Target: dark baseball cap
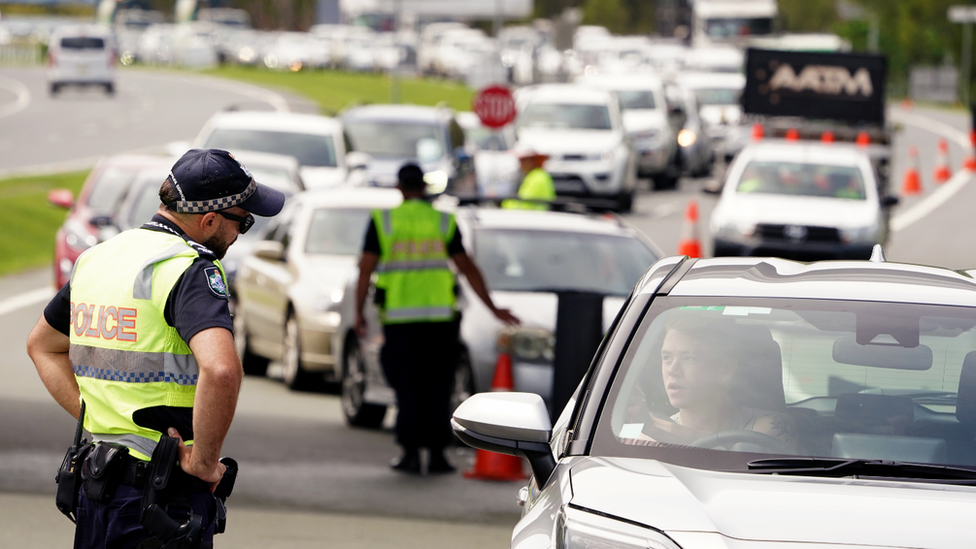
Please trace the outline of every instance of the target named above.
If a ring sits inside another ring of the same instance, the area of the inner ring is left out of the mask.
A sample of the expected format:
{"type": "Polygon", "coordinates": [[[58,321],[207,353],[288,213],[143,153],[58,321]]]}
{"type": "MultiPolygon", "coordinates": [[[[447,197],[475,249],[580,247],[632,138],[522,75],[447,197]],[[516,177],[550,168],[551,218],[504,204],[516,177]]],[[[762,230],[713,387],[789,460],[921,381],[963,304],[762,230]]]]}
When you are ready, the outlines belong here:
{"type": "Polygon", "coordinates": [[[217,149],[190,149],[174,164],[167,179],[174,187],[181,199],[166,205],[181,213],[207,213],[238,206],[253,214],[261,216],[273,216],[280,212],[285,200],[285,195],[279,191],[255,181],[249,170],[228,151],[217,149]]]}

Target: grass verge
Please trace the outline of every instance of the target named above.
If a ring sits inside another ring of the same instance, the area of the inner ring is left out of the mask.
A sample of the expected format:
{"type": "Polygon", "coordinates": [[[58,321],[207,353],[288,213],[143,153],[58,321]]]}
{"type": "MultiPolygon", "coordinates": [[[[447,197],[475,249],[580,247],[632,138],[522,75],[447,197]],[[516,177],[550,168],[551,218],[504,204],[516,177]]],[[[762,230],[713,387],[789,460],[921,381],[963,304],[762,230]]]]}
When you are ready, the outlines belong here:
{"type": "MultiPolygon", "coordinates": [[[[390,103],[394,83],[388,74],[366,74],[327,70],[291,72],[270,70],[238,66],[227,66],[205,71],[205,74],[244,81],[264,87],[289,91],[307,97],[317,103],[322,114],[331,116],[351,105],[377,103],[390,103]]],[[[442,104],[460,111],[470,111],[474,92],[463,85],[452,81],[413,78],[400,78],[399,83],[400,103],[432,106],[442,104]]]]}
{"type": "Polygon", "coordinates": [[[4,235],[0,242],[0,276],[19,272],[51,263],[54,251],[54,237],[65,217],[66,211],[47,202],[47,194],[51,189],[64,188],[71,190],[76,197],[89,171],[74,172],[26,177],[15,177],[0,180],[0,202],[4,205],[5,215],[0,216],[0,234],[4,235]]]}

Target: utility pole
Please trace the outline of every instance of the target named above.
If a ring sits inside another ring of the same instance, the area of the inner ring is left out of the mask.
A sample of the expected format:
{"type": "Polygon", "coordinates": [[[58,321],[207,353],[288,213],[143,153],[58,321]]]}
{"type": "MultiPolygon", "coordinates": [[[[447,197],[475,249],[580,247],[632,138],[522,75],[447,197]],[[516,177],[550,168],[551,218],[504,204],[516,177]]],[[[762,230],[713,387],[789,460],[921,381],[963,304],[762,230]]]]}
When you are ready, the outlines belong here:
{"type": "Polygon", "coordinates": [[[950,6],[948,10],[948,18],[950,22],[963,24],[963,36],[961,56],[960,79],[962,83],[961,98],[963,104],[968,107],[970,106],[971,94],[971,78],[970,69],[972,57],[972,25],[976,20],[976,6],[950,6]]]}
{"type": "MultiPolygon", "coordinates": [[[[399,104],[401,101],[401,88],[400,75],[403,59],[400,60],[390,73],[390,81],[391,85],[390,92],[390,102],[393,104],[399,104]]],[[[394,4],[394,44],[396,44],[401,32],[401,28],[403,16],[403,0],[396,0],[394,4]]]]}

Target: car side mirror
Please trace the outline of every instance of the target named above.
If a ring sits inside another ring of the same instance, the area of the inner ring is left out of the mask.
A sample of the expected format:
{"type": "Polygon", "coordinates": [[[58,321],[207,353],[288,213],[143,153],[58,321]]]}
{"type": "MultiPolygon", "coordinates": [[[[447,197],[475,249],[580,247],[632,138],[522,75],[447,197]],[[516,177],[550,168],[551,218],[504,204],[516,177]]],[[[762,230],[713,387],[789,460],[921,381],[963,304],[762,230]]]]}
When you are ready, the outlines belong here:
{"type": "Polygon", "coordinates": [[[363,170],[367,169],[370,164],[372,159],[370,155],[367,153],[359,151],[352,151],[346,154],[345,159],[346,166],[348,171],[363,170]]]}
{"type": "Polygon", "coordinates": [[[882,207],[892,207],[898,205],[900,201],[899,197],[891,195],[883,195],[881,199],[881,203],[882,207]]]}
{"type": "Polygon", "coordinates": [[[69,209],[74,205],[74,197],[72,192],[67,189],[53,189],[48,193],[47,198],[48,202],[54,205],[62,208],[69,209]]]}
{"type": "Polygon", "coordinates": [[[255,243],[253,247],[253,254],[259,258],[271,261],[282,261],[284,257],[284,248],[281,242],[270,240],[263,240],[255,243]]]}
{"type": "Polygon", "coordinates": [[[549,443],[552,433],[552,426],[549,414],[542,397],[536,394],[515,392],[495,393],[486,392],[473,395],[467,399],[455,410],[452,420],[452,426],[457,436],[468,445],[476,448],[504,454],[520,456],[528,460],[538,486],[544,486],[553,473],[556,464],[549,443]]]}
{"type": "Polygon", "coordinates": [[[723,186],[722,182],[712,181],[705,184],[701,189],[703,193],[707,194],[711,194],[718,195],[722,193],[723,186]]]}

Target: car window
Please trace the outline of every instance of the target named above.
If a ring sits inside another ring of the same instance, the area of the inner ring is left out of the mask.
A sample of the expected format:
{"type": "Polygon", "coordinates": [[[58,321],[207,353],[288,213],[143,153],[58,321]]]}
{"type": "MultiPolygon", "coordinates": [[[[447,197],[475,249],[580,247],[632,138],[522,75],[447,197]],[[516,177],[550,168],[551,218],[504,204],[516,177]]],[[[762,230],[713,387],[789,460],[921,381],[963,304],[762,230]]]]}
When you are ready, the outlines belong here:
{"type": "Polygon", "coordinates": [[[475,235],[475,256],[490,289],[505,291],[540,291],[569,290],[590,291],[616,295],[627,295],[646,270],[657,258],[641,241],[629,237],[560,232],[493,230],[479,229],[475,235]]]}
{"type": "Polygon", "coordinates": [[[741,100],[742,90],[731,88],[699,88],[694,90],[699,104],[703,106],[716,105],[720,106],[741,105],[741,100]]]}
{"type": "Polygon", "coordinates": [[[121,221],[120,227],[124,229],[138,227],[149,221],[156,212],[160,206],[159,189],[161,182],[158,182],[154,179],[147,179],[138,182],[133,185],[126,199],[127,204],[131,204],[126,219],[121,221]]]}
{"type": "Polygon", "coordinates": [[[295,157],[300,165],[315,167],[337,167],[335,148],[332,136],[302,133],[224,128],[217,128],[208,137],[202,148],[217,148],[231,151],[244,150],[286,155],[295,157]]]}
{"type": "Polygon", "coordinates": [[[612,125],[608,107],[603,105],[560,104],[549,103],[529,103],[518,116],[517,123],[522,128],[606,130],[612,130],[612,125]]]}
{"type": "Polygon", "coordinates": [[[770,453],[830,457],[976,465],[971,433],[976,424],[976,384],[960,383],[968,377],[976,380],[976,316],[971,308],[853,301],[660,297],[655,299],[631,342],[616,377],[600,427],[604,435],[597,453],[650,454],[669,461],[677,452],[703,466],[717,466],[724,454],[770,453]]]}
{"type": "Polygon", "coordinates": [[[290,232],[293,221],[299,214],[301,210],[300,206],[288,207],[286,206],[286,210],[273,218],[274,222],[268,228],[264,240],[268,240],[280,242],[285,250],[287,249],[290,239],[290,232]]]}
{"type": "Polygon", "coordinates": [[[124,169],[108,167],[93,181],[93,185],[87,200],[87,206],[98,214],[109,214],[116,210],[127,189],[135,177],[137,172],[131,169],[124,169]]]}
{"type": "Polygon", "coordinates": [[[451,142],[451,151],[459,147],[464,147],[465,143],[465,135],[460,126],[456,121],[452,119],[449,126],[449,134],[451,142]]]}
{"type": "Polygon", "coordinates": [[[418,158],[429,161],[441,158],[446,153],[443,131],[439,126],[414,122],[372,121],[347,120],[344,125],[352,146],[352,150],[361,151],[377,157],[418,158]]]}
{"type": "Polygon", "coordinates": [[[370,210],[360,209],[320,208],[313,212],[307,235],[305,249],[306,254],[359,255],[362,250],[367,224],[370,218],[370,210]]]}
{"type": "Polygon", "coordinates": [[[860,170],[856,167],[784,162],[751,161],[746,166],[736,185],[736,193],[757,193],[810,196],[865,200],[865,184],[860,170]]]}
{"type": "Polygon", "coordinates": [[[67,50],[101,50],[105,49],[105,39],[98,37],[65,37],[61,39],[60,44],[61,48],[67,50]]]}
{"type": "Polygon", "coordinates": [[[481,125],[465,128],[465,133],[466,141],[473,144],[479,150],[493,150],[500,151],[509,150],[511,146],[507,133],[503,130],[493,130],[481,125]]]}
{"type": "Polygon", "coordinates": [[[619,90],[614,93],[616,93],[620,102],[621,108],[625,110],[630,109],[656,109],[653,91],[647,90],[619,90]]]}

